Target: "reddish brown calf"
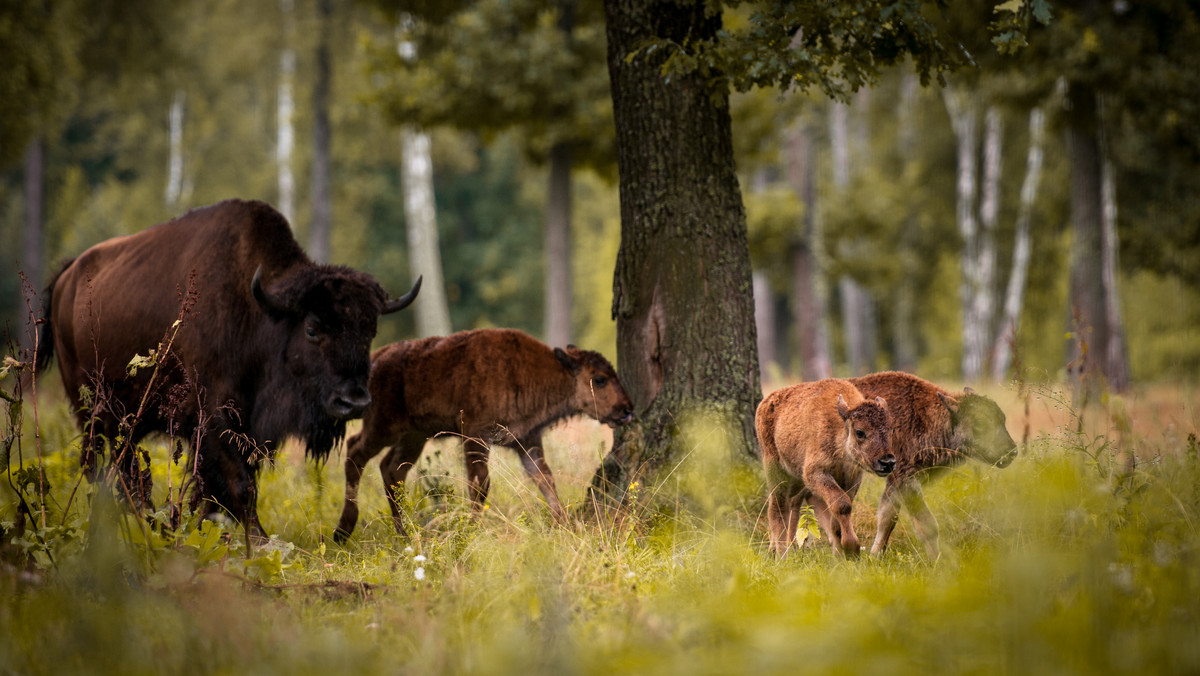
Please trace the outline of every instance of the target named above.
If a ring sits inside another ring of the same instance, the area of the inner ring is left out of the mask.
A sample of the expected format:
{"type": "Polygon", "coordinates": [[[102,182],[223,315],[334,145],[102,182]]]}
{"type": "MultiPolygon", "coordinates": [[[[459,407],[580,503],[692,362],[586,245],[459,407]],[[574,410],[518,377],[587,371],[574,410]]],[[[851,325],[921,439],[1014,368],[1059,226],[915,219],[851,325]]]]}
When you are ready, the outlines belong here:
{"type": "Polygon", "coordinates": [[[895,460],[890,448],[889,434],[892,422],[885,399],[866,400],[854,386],[844,380],[826,379],[776,390],[765,397],[756,413],[756,427],[769,488],[768,519],[772,551],[781,556],[786,554],[795,539],[800,511],[805,501],[813,505],[816,517],[835,551],[854,558],[859,554],[859,543],[850,519],[853,499],[859,487],[864,467],[882,476],[892,471],[895,460]]]}
{"type": "Polygon", "coordinates": [[[952,393],[916,376],[901,372],[883,372],[849,380],[867,397],[881,396],[886,399],[895,422],[891,439],[896,459],[895,471],[888,477],[877,515],[877,531],[871,554],[878,555],[885,551],[903,504],[913,518],[916,532],[931,559],[939,558],[938,525],[923,498],[920,486],[932,477],[971,458],[1002,468],[1010,464],[1017,454],[1017,446],[1006,429],[1004,413],[994,401],[967,388],[961,393],[952,393]]]}
{"type": "Polygon", "coordinates": [[[396,499],[408,472],[418,459],[428,438],[441,433],[457,434],[463,439],[468,483],[474,507],[481,510],[489,489],[488,467],[489,443],[515,446],[526,472],[541,491],[556,519],[566,520],[542,446],[542,432],[555,422],[582,413],[614,427],[632,419],[632,404],[610,363],[600,354],[571,346],[553,349],[522,332],[509,329],[481,329],[452,335],[391,344],[374,352],[368,386],[372,401],[364,416],[362,430],[347,441],[346,498],[334,539],[343,543],[353,531],[358,517],[357,490],[364,464],[386,447],[391,447],[380,466],[397,532],[405,533],[396,499]]]}

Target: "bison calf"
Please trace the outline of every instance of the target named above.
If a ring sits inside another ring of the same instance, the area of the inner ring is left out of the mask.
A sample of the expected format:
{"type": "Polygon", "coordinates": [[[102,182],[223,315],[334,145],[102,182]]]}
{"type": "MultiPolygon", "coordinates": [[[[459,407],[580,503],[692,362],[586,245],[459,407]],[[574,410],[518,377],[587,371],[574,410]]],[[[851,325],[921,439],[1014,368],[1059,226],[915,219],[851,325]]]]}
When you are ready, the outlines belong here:
{"type": "Polygon", "coordinates": [[[853,499],[860,485],[864,467],[882,476],[892,471],[896,460],[891,451],[889,437],[892,420],[884,399],[867,400],[854,386],[843,380],[825,379],[776,390],[764,398],[757,410],[756,427],[769,489],[768,516],[771,549],[782,557],[795,539],[800,509],[806,501],[813,505],[818,522],[829,538],[834,551],[850,556],[858,556],[859,544],[850,519],[853,499]]]}
{"type": "Polygon", "coordinates": [[[613,426],[632,419],[632,405],[610,363],[601,354],[572,347],[554,349],[519,331],[507,329],[481,329],[385,346],[374,353],[368,388],[373,402],[364,415],[362,430],[347,441],[346,498],[334,539],[343,543],[353,531],[358,517],[357,491],[364,464],[386,447],[392,447],[381,462],[381,471],[397,532],[404,533],[397,500],[399,487],[419,457],[428,438],[441,433],[461,435],[464,445],[468,486],[475,509],[481,509],[488,492],[488,443],[515,444],[526,472],[541,491],[557,519],[566,518],[542,449],[542,432],[556,421],[581,413],[613,426]]]}
{"type": "Polygon", "coordinates": [[[1004,413],[994,401],[967,388],[962,393],[954,394],[916,376],[901,372],[883,372],[849,380],[867,397],[880,396],[886,399],[895,422],[891,439],[896,459],[895,471],[888,476],[877,515],[877,531],[871,554],[878,555],[885,551],[899,515],[901,502],[908,509],[914,521],[917,535],[923,542],[930,557],[936,559],[939,554],[937,522],[924,501],[920,486],[930,478],[971,458],[1003,468],[1016,457],[1016,445],[1006,429],[1004,413]]]}

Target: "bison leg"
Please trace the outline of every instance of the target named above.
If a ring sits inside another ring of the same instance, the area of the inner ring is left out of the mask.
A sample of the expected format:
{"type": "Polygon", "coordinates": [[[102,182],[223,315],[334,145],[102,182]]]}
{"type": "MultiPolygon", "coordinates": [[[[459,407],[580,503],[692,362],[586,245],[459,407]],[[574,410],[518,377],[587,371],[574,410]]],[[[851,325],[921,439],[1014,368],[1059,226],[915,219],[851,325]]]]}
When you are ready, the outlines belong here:
{"type": "Polygon", "coordinates": [[[468,488],[472,502],[472,506],[475,511],[481,511],[486,501],[490,486],[488,463],[490,450],[486,445],[472,440],[465,440],[465,459],[468,488]]]}
{"type": "Polygon", "coordinates": [[[829,523],[829,533],[833,550],[849,557],[857,557],[859,553],[859,542],[851,521],[852,502],[853,496],[843,489],[832,475],[822,472],[806,473],[805,482],[811,489],[816,497],[824,501],[824,510],[818,509],[818,501],[812,500],[819,522],[822,518],[821,511],[829,513],[823,518],[829,523]]]}
{"type": "Polygon", "coordinates": [[[900,492],[901,500],[913,519],[916,533],[925,546],[927,553],[931,560],[937,560],[939,556],[939,529],[937,521],[925,502],[919,483],[913,481],[905,485],[900,492]]]}
{"type": "Polygon", "coordinates": [[[400,500],[407,474],[421,455],[426,439],[422,434],[411,432],[406,435],[385,455],[380,464],[380,468],[395,528],[400,535],[405,535],[406,531],[403,521],[400,500]]]}
{"type": "Polygon", "coordinates": [[[540,434],[526,440],[520,444],[519,454],[523,468],[531,479],[540,490],[556,520],[561,523],[567,523],[566,514],[562,506],[557,493],[554,479],[550,469],[544,458],[544,450],[540,434]]]}
{"type": "Polygon", "coordinates": [[[886,551],[891,535],[897,523],[900,510],[900,487],[890,479],[886,484],[880,500],[880,504],[877,513],[877,529],[872,548],[872,556],[882,555],[886,551]]]}
{"type": "Polygon", "coordinates": [[[202,519],[208,519],[220,511],[226,512],[242,523],[249,538],[266,539],[266,533],[259,520],[257,512],[257,466],[235,449],[220,443],[213,443],[209,441],[194,458],[194,467],[198,480],[194,502],[199,502],[202,519]]]}
{"type": "Polygon", "coordinates": [[[354,529],[359,515],[357,499],[358,489],[365,464],[382,450],[385,445],[377,443],[368,445],[365,434],[361,432],[350,437],[346,442],[347,456],[345,463],[345,498],[342,512],[334,532],[334,541],[340,544],[345,543],[354,529]]]}
{"type": "Polygon", "coordinates": [[[794,535],[794,531],[789,528],[791,516],[788,506],[787,485],[782,483],[773,487],[769,492],[767,506],[767,515],[770,540],[770,550],[781,558],[786,554],[791,544],[786,534],[790,531],[794,535]]]}

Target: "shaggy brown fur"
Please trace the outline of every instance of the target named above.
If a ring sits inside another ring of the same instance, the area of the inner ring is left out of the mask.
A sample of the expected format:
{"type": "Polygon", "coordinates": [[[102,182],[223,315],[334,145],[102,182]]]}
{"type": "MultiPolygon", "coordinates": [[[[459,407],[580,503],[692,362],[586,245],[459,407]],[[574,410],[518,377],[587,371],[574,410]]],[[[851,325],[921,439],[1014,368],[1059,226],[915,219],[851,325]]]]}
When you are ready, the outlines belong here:
{"type": "MultiPolygon", "coordinates": [[[[45,368],[56,351],[64,386],[85,432],[81,461],[90,475],[105,441],[126,433],[129,450],[148,432],[169,431],[191,443],[198,482],[193,493],[194,507],[201,501],[206,514],[222,507],[243,522],[249,534],[262,535],[256,509],[256,480],[261,461],[286,437],[304,438],[310,454],[323,459],[344,432],[346,420],[360,416],[368,401],[369,348],[380,314],[402,308],[415,298],[417,287],[398,302],[390,302],[374,277],[348,268],[314,264],[301,250],[283,216],[263,202],[231,200],[190,211],[175,220],[95,245],[67,264],[49,284],[39,369],[45,368]],[[132,358],[157,348],[181,313],[181,305],[188,308],[145,400],[153,368],[143,368],[133,377],[125,371],[132,358]],[[145,401],[146,405],[132,430],[123,430],[145,401]],[[87,386],[94,394],[86,403],[80,389],[87,386]]],[[[113,449],[124,480],[134,500],[148,501],[148,487],[134,487],[134,454],[113,449]]]]}
{"type": "Polygon", "coordinates": [[[353,531],[358,517],[357,492],[364,464],[386,447],[392,448],[379,465],[398,533],[405,533],[397,502],[398,491],[429,437],[443,433],[460,435],[464,441],[468,484],[475,509],[481,509],[489,489],[488,466],[489,443],[515,445],[527,473],[541,491],[556,518],[566,520],[542,446],[542,432],[557,421],[581,413],[613,426],[632,420],[632,405],[610,363],[601,354],[572,347],[553,349],[522,332],[509,329],[481,329],[385,346],[374,354],[369,386],[373,402],[364,415],[363,430],[347,441],[346,499],[334,538],[344,542],[353,531]]]}
{"type": "Polygon", "coordinates": [[[938,526],[921,493],[921,485],[934,476],[971,458],[1005,468],[1017,454],[1016,445],[1006,429],[1004,414],[994,401],[967,388],[961,393],[952,393],[916,376],[900,372],[883,372],[849,380],[866,396],[883,396],[896,422],[892,434],[892,447],[896,457],[896,470],[888,476],[877,517],[877,531],[871,554],[879,555],[885,551],[898,518],[901,503],[907,508],[914,521],[916,531],[931,558],[939,557],[938,526]]]}
{"type": "Polygon", "coordinates": [[[769,488],[768,517],[772,551],[781,556],[786,554],[795,539],[800,511],[806,500],[813,505],[816,517],[835,551],[853,557],[859,554],[859,543],[850,519],[853,499],[860,485],[863,467],[883,476],[891,471],[895,460],[890,448],[889,436],[892,420],[884,399],[866,400],[854,386],[844,380],[826,379],[776,390],[765,397],[756,413],[756,427],[769,488]]]}

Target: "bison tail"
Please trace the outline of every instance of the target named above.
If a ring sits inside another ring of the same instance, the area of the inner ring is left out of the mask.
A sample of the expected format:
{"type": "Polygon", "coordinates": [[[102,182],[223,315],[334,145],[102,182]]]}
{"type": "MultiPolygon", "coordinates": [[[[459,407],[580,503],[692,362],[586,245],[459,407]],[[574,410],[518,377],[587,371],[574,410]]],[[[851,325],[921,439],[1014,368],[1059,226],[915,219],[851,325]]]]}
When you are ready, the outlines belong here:
{"type": "Polygon", "coordinates": [[[38,337],[34,373],[39,374],[49,366],[54,356],[54,334],[51,320],[52,314],[52,303],[56,284],[63,273],[75,260],[71,259],[65,262],[51,279],[44,292],[42,306],[43,314],[38,321],[38,337]]]}

